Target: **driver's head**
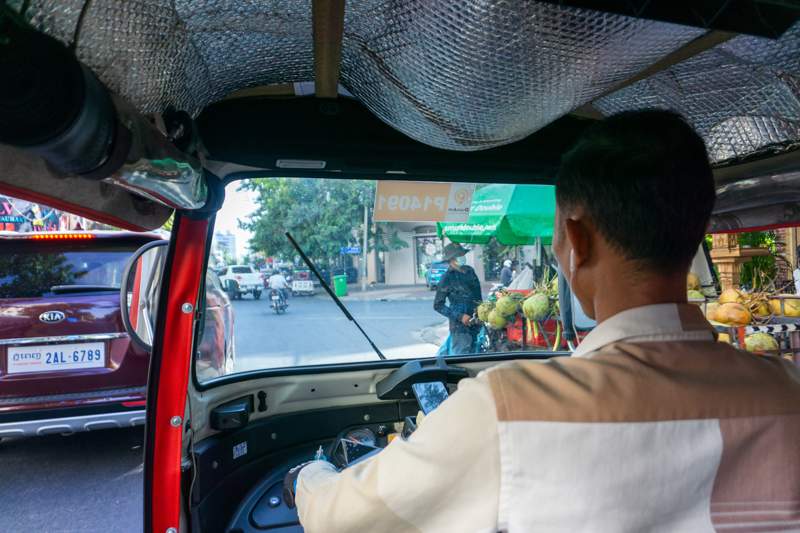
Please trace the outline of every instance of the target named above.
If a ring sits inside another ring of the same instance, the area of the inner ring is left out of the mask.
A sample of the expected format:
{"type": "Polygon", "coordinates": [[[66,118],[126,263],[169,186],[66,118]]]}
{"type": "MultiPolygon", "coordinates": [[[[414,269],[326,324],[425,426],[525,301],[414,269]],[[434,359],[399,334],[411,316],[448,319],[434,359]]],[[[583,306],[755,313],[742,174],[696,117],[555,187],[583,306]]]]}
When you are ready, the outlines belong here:
{"type": "Polygon", "coordinates": [[[553,249],[571,287],[587,314],[600,320],[626,308],[655,303],[686,300],[685,277],[691,262],[705,233],[715,198],[715,190],[704,142],[679,115],[668,111],[649,110],[620,113],[587,128],[575,145],[563,158],[556,184],[557,205],[553,249]]]}

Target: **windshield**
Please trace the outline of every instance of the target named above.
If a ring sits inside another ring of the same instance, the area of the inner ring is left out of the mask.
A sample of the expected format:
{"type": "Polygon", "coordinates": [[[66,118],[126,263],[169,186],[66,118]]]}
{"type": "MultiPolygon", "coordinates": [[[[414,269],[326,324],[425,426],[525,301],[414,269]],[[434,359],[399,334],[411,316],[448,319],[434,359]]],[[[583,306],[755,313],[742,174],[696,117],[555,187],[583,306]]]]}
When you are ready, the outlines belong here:
{"type": "Polygon", "coordinates": [[[225,366],[228,372],[377,360],[380,356],[321,285],[327,283],[382,354],[389,359],[406,359],[450,355],[563,349],[558,321],[556,270],[550,247],[555,203],[552,186],[318,179],[314,178],[261,178],[229,183],[225,202],[216,218],[208,268],[215,272],[251,270],[234,265],[248,264],[263,274],[259,283],[222,277],[221,283],[230,302],[230,330],[221,335],[219,326],[204,330],[202,341],[207,344],[212,330],[221,351],[226,349],[230,359],[225,366]],[[278,272],[286,278],[286,285],[271,283],[269,277],[278,272]],[[302,258],[304,253],[318,270],[316,274],[302,258]],[[289,232],[301,250],[295,248],[285,234],[289,232]]]}
{"type": "Polygon", "coordinates": [[[0,257],[0,298],[18,298],[45,297],[66,293],[76,293],[100,290],[119,290],[121,279],[126,261],[136,249],[136,245],[124,246],[112,246],[94,243],[88,246],[83,242],[65,242],[49,244],[26,242],[3,243],[4,249],[0,257]]]}

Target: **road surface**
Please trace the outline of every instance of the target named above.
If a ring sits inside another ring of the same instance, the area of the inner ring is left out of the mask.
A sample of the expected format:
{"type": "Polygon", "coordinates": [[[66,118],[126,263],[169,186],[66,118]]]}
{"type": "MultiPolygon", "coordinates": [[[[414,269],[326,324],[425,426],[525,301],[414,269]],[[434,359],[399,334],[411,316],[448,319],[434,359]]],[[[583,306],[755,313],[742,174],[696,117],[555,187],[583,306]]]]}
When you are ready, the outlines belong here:
{"type": "MultiPolygon", "coordinates": [[[[378,357],[353,323],[348,320],[328,296],[319,295],[315,297],[290,297],[288,313],[277,315],[273,312],[267,300],[242,299],[233,302],[235,310],[236,366],[237,371],[304,365],[373,360],[378,357]]],[[[439,347],[426,341],[422,333],[424,329],[443,322],[444,318],[432,310],[432,296],[425,299],[401,300],[350,300],[345,302],[348,309],[387,358],[414,358],[434,355],[439,347]]]]}
{"type": "MultiPolygon", "coordinates": [[[[30,439],[8,439],[0,444],[0,532],[42,531],[57,533],[112,531],[116,533],[140,532],[142,524],[142,428],[109,430],[66,436],[57,435],[30,439]]],[[[260,300],[246,299],[234,301],[236,328],[237,370],[373,359],[378,358],[356,329],[327,296],[292,297],[288,314],[277,316],[271,311],[265,293],[260,300]]],[[[422,339],[421,330],[444,320],[432,311],[432,293],[421,297],[388,301],[349,299],[346,304],[378,346],[391,358],[431,356],[438,347],[422,339]]]]}

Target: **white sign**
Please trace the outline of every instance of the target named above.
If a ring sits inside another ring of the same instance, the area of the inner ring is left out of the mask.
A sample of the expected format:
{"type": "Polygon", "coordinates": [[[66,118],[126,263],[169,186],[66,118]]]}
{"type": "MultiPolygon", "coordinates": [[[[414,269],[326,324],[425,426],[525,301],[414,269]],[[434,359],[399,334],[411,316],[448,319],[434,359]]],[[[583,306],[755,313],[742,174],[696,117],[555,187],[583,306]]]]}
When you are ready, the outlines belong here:
{"type": "Polygon", "coordinates": [[[468,220],[475,184],[402,181],[378,181],[376,192],[374,215],[375,221],[454,222],[464,222],[468,220]]]}

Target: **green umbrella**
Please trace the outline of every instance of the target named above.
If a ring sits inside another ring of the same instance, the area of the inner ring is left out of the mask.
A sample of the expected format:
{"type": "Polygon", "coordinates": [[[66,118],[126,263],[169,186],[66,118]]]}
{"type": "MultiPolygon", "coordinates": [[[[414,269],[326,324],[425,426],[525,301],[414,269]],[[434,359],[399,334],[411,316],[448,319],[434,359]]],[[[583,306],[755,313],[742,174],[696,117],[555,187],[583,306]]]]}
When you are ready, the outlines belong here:
{"type": "Polygon", "coordinates": [[[551,244],[555,212],[555,194],[554,187],[549,185],[508,185],[494,184],[477,189],[474,194],[468,221],[463,223],[455,223],[441,222],[437,223],[437,232],[440,238],[445,234],[452,242],[478,244],[486,244],[493,236],[502,245],[527,245],[534,244],[537,238],[541,238],[543,244],[551,244]]]}

